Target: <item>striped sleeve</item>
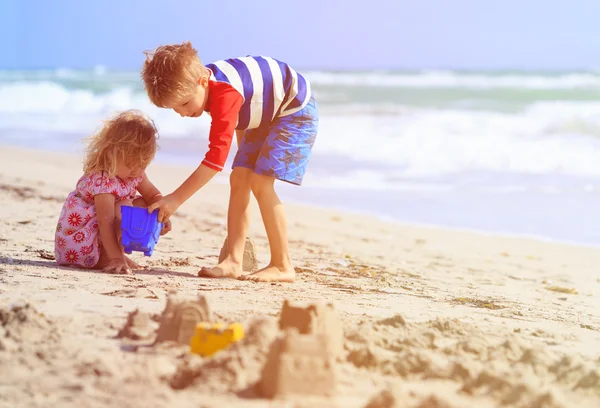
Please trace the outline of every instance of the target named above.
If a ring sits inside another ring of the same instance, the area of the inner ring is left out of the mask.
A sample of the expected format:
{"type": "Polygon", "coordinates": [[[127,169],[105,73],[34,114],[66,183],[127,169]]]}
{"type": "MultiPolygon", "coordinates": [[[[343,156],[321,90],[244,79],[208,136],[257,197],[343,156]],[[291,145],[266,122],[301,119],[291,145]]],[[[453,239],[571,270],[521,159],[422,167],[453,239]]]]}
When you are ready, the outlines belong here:
{"type": "Polygon", "coordinates": [[[214,170],[218,171],[222,171],[230,150],[235,129],[237,125],[239,112],[243,102],[243,98],[237,90],[227,83],[221,82],[209,81],[209,102],[207,105],[207,109],[210,113],[212,120],[209,135],[209,149],[205,156],[202,164],[214,170]]]}

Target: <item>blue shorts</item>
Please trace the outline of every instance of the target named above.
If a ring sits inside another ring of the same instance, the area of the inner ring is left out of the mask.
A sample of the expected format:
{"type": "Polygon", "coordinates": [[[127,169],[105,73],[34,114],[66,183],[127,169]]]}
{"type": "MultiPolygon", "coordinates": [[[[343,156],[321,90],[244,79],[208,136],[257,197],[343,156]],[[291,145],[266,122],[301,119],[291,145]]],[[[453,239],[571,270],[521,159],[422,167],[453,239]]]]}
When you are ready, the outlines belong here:
{"type": "Polygon", "coordinates": [[[316,104],[312,96],[306,106],[299,111],[290,115],[277,118],[267,126],[246,131],[233,162],[232,168],[243,167],[250,169],[257,174],[270,176],[283,181],[297,185],[301,185],[303,177],[307,167],[312,147],[316,139],[318,124],[318,113],[316,104]]]}

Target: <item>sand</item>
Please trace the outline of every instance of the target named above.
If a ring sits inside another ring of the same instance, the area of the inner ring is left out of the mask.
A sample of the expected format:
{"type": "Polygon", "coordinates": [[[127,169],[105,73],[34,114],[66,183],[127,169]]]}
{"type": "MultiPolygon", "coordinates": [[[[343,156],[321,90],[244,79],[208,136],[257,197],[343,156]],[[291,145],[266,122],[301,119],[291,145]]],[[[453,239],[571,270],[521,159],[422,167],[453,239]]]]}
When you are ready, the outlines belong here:
{"type": "MultiPolygon", "coordinates": [[[[0,302],[0,407],[161,407],[263,407],[600,407],[600,261],[600,250],[526,239],[394,224],[365,216],[287,204],[292,255],[298,274],[295,284],[262,284],[233,280],[210,280],[197,277],[199,268],[216,263],[225,235],[227,192],[226,173],[183,206],[173,220],[173,231],[161,239],[152,258],[135,255],[134,259],[146,267],[132,275],[116,275],[59,267],[52,261],[53,233],[63,201],[80,176],[80,157],[0,146],[0,302]],[[283,333],[279,326],[279,313],[286,299],[304,306],[323,299],[333,305],[343,328],[343,351],[335,363],[335,385],[328,396],[285,396],[271,401],[261,396],[258,385],[270,350],[283,333]],[[189,347],[168,342],[151,345],[170,290],[187,297],[205,296],[216,321],[243,323],[245,339],[206,359],[189,353],[189,347]]],[[[191,170],[185,167],[153,165],[148,174],[164,193],[174,188],[191,170]]],[[[251,232],[260,266],[268,261],[267,242],[254,201],[251,232]]]]}

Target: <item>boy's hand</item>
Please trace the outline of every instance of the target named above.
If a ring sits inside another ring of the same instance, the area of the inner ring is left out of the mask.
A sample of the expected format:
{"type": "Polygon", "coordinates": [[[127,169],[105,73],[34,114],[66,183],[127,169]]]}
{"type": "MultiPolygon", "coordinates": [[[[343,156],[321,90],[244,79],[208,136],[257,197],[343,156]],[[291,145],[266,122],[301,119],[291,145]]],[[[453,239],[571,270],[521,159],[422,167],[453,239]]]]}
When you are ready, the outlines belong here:
{"type": "Polygon", "coordinates": [[[158,201],[154,203],[147,208],[149,213],[153,212],[157,208],[159,209],[158,220],[160,222],[167,222],[172,214],[174,214],[180,205],[179,201],[173,194],[169,194],[158,201]]]}
{"type": "Polygon", "coordinates": [[[161,236],[166,234],[171,231],[172,227],[171,222],[172,221],[168,220],[163,224],[163,227],[160,234],[161,236]]]}

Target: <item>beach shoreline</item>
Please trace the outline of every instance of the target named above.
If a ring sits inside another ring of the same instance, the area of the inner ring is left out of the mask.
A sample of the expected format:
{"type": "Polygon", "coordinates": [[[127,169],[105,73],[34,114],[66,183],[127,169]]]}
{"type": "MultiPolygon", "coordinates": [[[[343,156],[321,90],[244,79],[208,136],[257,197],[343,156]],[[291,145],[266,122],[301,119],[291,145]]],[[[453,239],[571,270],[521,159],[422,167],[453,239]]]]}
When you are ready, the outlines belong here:
{"type": "MultiPolygon", "coordinates": [[[[546,176],[531,174],[493,175],[478,174],[448,176],[442,179],[412,178],[376,181],[375,173],[386,168],[377,168],[376,164],[357,161],[321,152],[317,146],[301,187],[278,183],[278,193],[283,200],[290,203],[374,217],[382,221],[424,227],[430,227],[511,237],[525,237],[564,244],[600,247],[600,222],[590,209],[600,206],[600,190],[596,185],[596,179],[560,175],[546,176]],[[370,176],[363,171],[375,171],[370,176]]],[[[202,160],[208,142],[203,136],[179,138],[162,137],[155,165],[192,169],[202,160]]],[[[56,153],[64,153],[80,157],[84,146],[75,134],[49,134],[45,136],[46,142],[36,142],[42,136],[34,132],[30,135],[12,132],[12,139],[0,131],[0,145],[25,149],[47,150],[56,153]]],[[[226,185],[234,155],[232,150],[222,175],[212,182],[226,185]]]]}
{"type": "MultiPolygon", "coordinates": [[[[259,317],[272,326],[285,299],[307,304],[324,299],[333,303],[345,330],[345,354],[339,365],[339,384],[331,399],[317,400],[313,406],[363,407],[385,388],[393,389],[405,398],[402,406],[417,407],[432,399],[453,407],[469,406],[494,407],[513,401],[515,406],[590,407],[600,404],[599,356],[600,332],[600,280],[597,275],[600,249],[538,240],[388,222],[370,216],[285,202],[292,259],[298,273],[295,284],[258,284],[233,280],[210,280],[197,278],[199,267],[215,264],[224,237],[228,192],[226,172],[195,195],[173,219],[173,232],[161,239],[152,258],[133,257],[148,268],[126,277],[60,267],[42,256],[53,252],[53,233],[63,201],[81,174],[80,156],[1,145],[0,150],[0,206],[5,214],[0,222],[0,307],[5,315],[14,304],[28,304],[44,317],[32,313],[23,324],[1,328],[14,334],[4,350],[0,346],[0,368],[5,374],[0,382],[0,407],[72,406],[157,406],[161,405],[254,407],[268,405],[268,400],[246,396],[260,372],[260,365],[237,366],[234,377],[215,362],[209,374],[198,375],[181,390],[173,386],[173,377],[190,358],[183,349],[127,351],[117,333],[135,309],[157,315],[163,308],[170,289],[187,296],[205,295],[218,319],[238,321],[250,328],[259,317]]],[[[192,167],[154,164],[148,169],[149,177],[166,194],[188,176],[192,167]]],[[[267,242],[256,203],[252,200],[251,238],[256,242],[260,266],[268,262],[267,242]]],[[[264,350],[253,348],[250,340],[235,351],[251,361],[264,361],[264,350]]],[[[215,360],[229,367],[234,355],[226,350],[215,360]]]]}

